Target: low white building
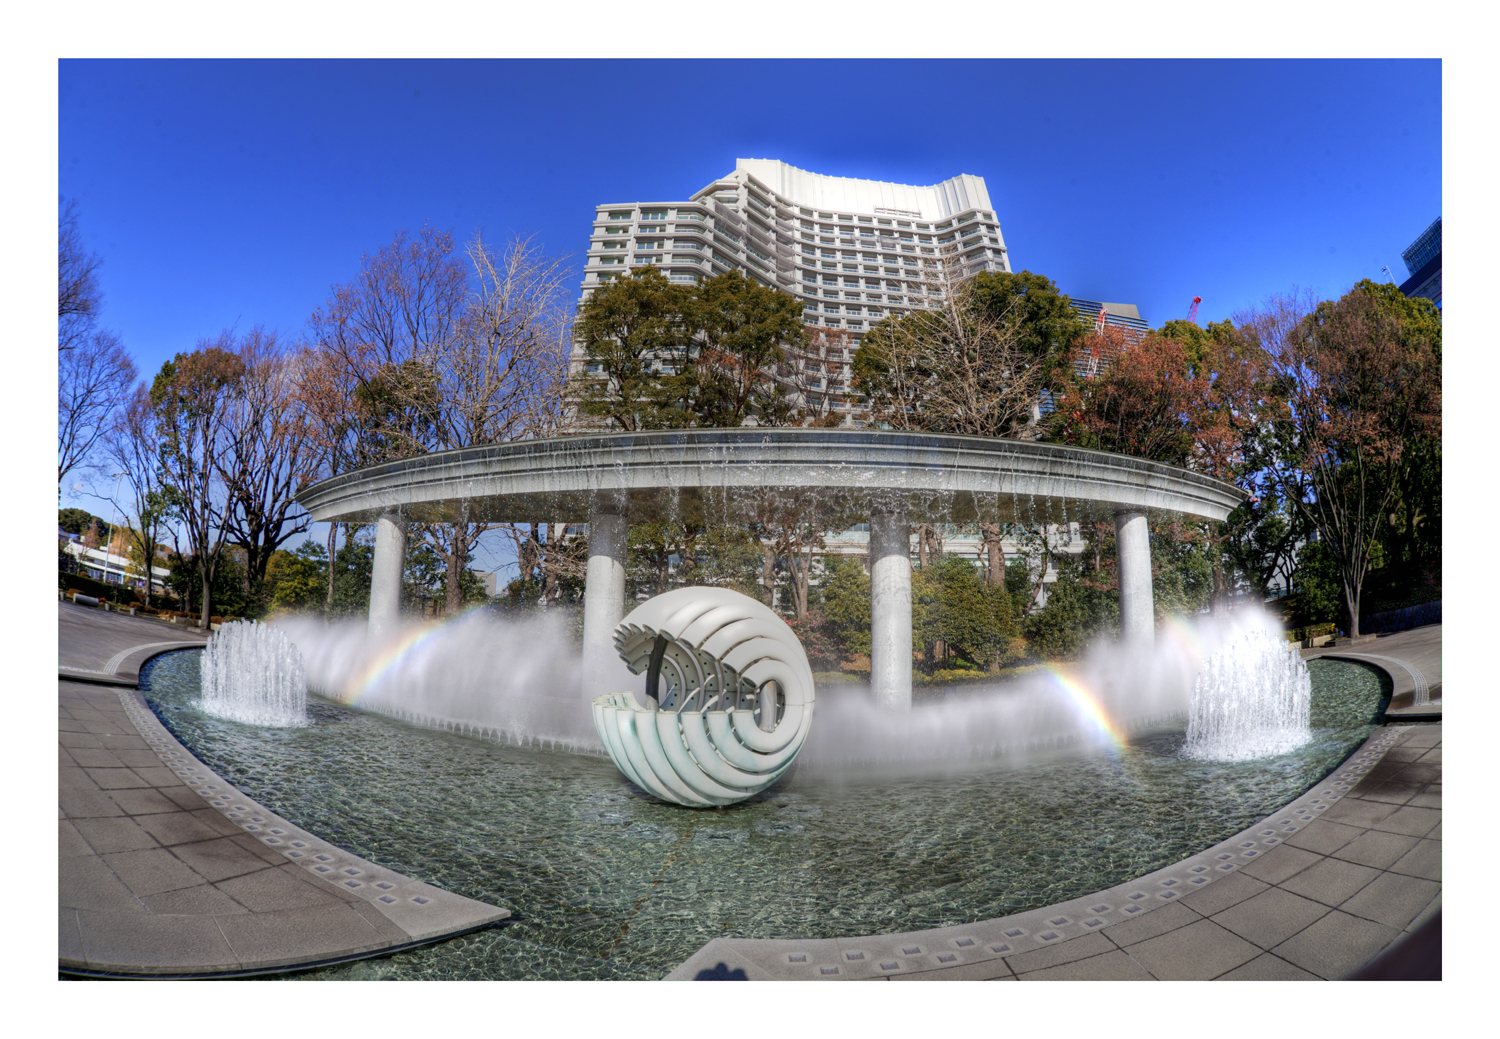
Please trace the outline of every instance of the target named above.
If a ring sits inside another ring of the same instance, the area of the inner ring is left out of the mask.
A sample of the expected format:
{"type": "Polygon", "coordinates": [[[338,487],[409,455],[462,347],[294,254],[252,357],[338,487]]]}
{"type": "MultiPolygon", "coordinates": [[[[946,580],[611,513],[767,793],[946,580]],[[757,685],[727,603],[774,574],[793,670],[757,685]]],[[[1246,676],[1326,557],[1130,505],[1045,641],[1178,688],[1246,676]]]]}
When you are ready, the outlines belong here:
{"type": "MultiPolygon", "coordinates": [[[[87,576],[102,583],[144,591],[144,578],[139,567],[128,558],[110,551],[103,547],[89,548],[65,534],[59,536],[70,538],[62,548],[77,560],[87,576]]],[[[170,572],[166,567],[152,566],[152,594],[161,594],[165,593],[165,582],[170,572]]]]}

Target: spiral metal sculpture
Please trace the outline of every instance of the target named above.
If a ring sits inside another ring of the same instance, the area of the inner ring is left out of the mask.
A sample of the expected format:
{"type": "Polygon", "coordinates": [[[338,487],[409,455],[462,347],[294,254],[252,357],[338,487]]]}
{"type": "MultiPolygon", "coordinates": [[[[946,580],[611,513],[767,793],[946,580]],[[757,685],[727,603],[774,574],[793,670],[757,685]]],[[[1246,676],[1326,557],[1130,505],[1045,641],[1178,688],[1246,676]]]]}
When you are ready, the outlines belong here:
{"type": "Polygon", "coordinates": [[[814,685],[807,657],[793,630],[767,607],[743,594],[720,588],[688,587],[656,596],[633,610],[614,631],[615,646],[633,673],[646,675],[645,708],[628,692],[608,694],[593,700],[593,720],[610,757],[625,776],[641,788],[664,800],[698,808],[736,803],[768,787],[788,769],[806,739],[814,706],[814,685]]]}

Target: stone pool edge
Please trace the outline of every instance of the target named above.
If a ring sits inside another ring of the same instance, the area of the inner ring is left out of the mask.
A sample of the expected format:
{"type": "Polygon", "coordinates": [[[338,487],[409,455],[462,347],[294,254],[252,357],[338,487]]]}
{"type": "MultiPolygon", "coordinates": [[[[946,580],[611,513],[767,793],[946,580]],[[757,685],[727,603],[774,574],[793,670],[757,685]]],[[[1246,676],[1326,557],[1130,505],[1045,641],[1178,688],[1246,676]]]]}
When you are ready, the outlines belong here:
{"type": "MultiPolygon", "coordinates": [[[[1338,804],[1391,750],[1418,730],[1418,725],[1389,725],[1371,735],[1344,763],[1298,798],[1239,833],[1203,851],[1121,885],[1038,909],[968,924],[901,933],[821,939],[713,939],[667,975],[663,980],[754,980],[1015,979],[1020,973],[1090,959],[1099,979],[1154,980],[1158,978],[1101,935],[1091,940],[1093,933],[1167,909],[1183,897],[1239,874],[1338,804]]],[[[1201,923],[1223,930],[1207,920],[1173,919],[1159,929],[1163,938],[1174,929],[1201,923]]],[[[1409,920],[1407,930],[1373,934],[1375,939],[1398,939],[1416,924],[1409,920]]],[[[1284,976],[1321,977],[1293,967],[1284,976]]],[[[1382,950],[1378,948],[1354,966],[1361,966],[1382,950]]],[[[1261,894],[1272,885],[1255,880],[1261,894]]]]}
{"type": "Polygon", "coordinates": [[[219,978],[294,971],[387,955],[466,934],[510,918],[510,910],[474,900],[410,878],[355,855],[304,830],[249,798],[189,752],[156,717],[137,688],[114,688],[124,715],[178,783],[198,796],[239,832],[308,874],[307,880],[335,888],[356,913],[370,921],[380,937],[372,942],[366,934],[351,941],[347,922],[317,910],[295,908],[255,913],[254,937],[237,942],[256,951],[224,957],[237,943],[232,934],[246,935],[244,914],[150,914],[61,906],[59,972],[66,975],[106,978],[219,978]],[[110,934],[109,947],[131,950],[132,959],[89,957],[83,933],[88,926],[110,934]],[[68,915],[81,939],[70,943],[68,915]],[[195,948],[187,955],[177,951],[181,943],[195,948]]]}

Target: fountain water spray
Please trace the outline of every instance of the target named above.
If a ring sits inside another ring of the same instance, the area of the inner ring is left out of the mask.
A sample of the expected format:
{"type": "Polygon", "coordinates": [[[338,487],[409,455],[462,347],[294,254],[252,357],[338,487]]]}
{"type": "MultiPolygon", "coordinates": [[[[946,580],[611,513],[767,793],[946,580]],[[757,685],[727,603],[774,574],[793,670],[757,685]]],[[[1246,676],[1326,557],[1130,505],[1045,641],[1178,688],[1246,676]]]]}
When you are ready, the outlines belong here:
{"type": "MultiPolygon", "coordinates": [[[[1188,719],[1195,678],[1208,660],[1251,630],[1275,628],[1275,622],[1257,610],[1171,621],[1151,647],[1100,642],[1081,662],[998,682],[965,687],[943,702],[922,704],[909,711],[875,710],[868,686],[818,689],[819,718],[798,758],[798,770],[811,775],[882,773],[940,775],[1052,755],[1108,753],[1139,734],[1181,729],[1188,719]]],[[[312,618],[290,618],[279,622],[303,653],[310,688],[339,701],[422,725],[509,743],[595,754],[604,753],[586,701],[579,700],[580,665],[563,617],[551,613],[505,617],[481,610],[434,624],[410,624],[386,635],[371,635],[363,621],[326,622],[312,618]]],[[[613,690],[638,692],[642,683],[616,656],[602,684],[613,690]]]]}
{"type": "Polygon", "coordinates": [[[1243,761],[1286,753],[1307,743],[1311,737],[1309,725],[1311,682],[1307,667],[1281,633],[1260,626],[1245,630],[1209,657],[1194,684],[1184,755],[1204,761],[1243,761]]]}
{"type": "MultiPolygon", "coordinates": [[[[363,620],[326,621],[310,617],[289,617],[279,622],[302,652],[310,689],[333,700],[416,724],[513,744],[603,754],[587,703],[579,699],[580,661],[564,618],[554,613],[501,617],[479,609],[435,623],[405,623],[388,632],[371,633],[363,620]]],[[[624,690],[641,684],[618,657],[607,663],[609,687],[624,690]]]]}
{"type": "Polygon", "coordinates": [[[282,630],[253,621],[228,622],[208,640],[201,663],[203,710],[217,716],[249,724],[274,727],[298,727],[308,725],[306,687],[301,653],[282,630]]]}

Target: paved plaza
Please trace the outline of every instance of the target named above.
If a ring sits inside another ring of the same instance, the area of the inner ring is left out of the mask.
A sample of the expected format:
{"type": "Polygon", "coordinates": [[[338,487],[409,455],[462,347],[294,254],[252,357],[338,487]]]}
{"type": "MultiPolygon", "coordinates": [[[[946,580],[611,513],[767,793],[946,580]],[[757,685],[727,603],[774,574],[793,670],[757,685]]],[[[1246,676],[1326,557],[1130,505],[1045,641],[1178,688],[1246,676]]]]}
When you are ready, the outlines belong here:
{"type": "Polygon", "coordinates": [[[471,931],[507,917],[510,911],[446,892],[358,858],[293,825],[237,791],[187,752],[161,725],[135,688],[138,668],[153,654],[205,641],[158,621],[61,603],[59,609],[59,964],[64,972],[101,976],[230,976],[273,971],[385,954],[471,931]]]}
{"type": "MultiPolygon", "coordinates": [[[[1360,658],[1392,673],[1395,692],[1387,724],[1325,781],[1244,833],[1162,870],[1103,892],[1005,918],[916,933],[798,941],[716,939],[667,976],[681,980],[723,974],[753,979],[870,980],[1185,980],[1324,979],[1426,975],[1437,957],[1441,894],[1441,723],[1410,724],[1410,715],[1441,718],[1441,625],[1303,654],[1360,658]]],[[[135,689],[139,667],[154,654],[204,642],[196,633],[150,619],[59,603],[59,966],[66,973],[102,976],[224,976],[279,971],[385,954],[494,924],[510,913],[397,874],[326,843],[244,796],[196,759],[163,728],[135,689]]]]}

